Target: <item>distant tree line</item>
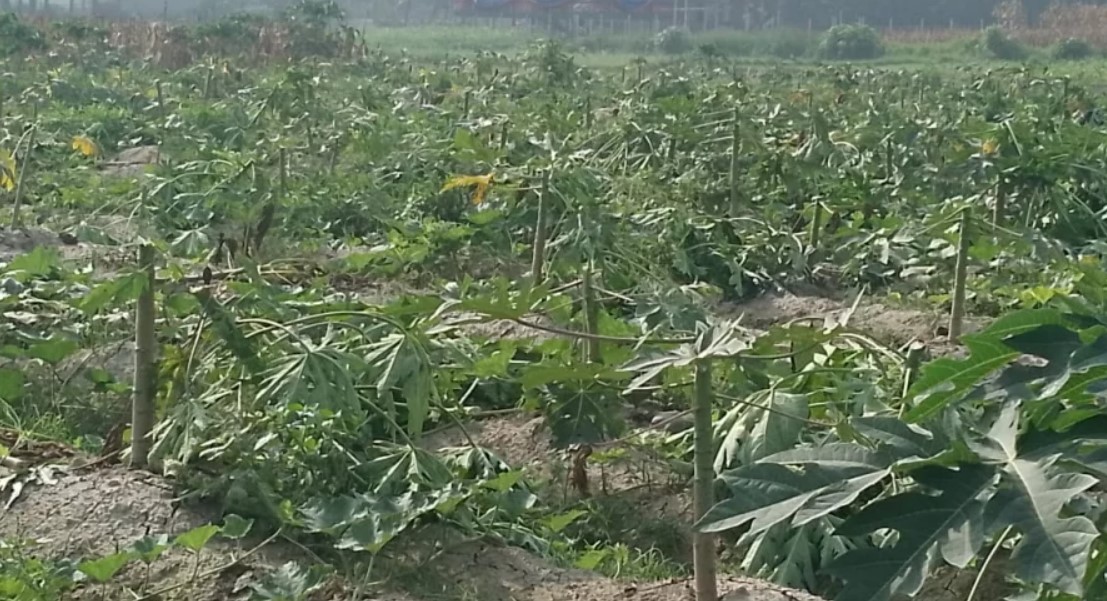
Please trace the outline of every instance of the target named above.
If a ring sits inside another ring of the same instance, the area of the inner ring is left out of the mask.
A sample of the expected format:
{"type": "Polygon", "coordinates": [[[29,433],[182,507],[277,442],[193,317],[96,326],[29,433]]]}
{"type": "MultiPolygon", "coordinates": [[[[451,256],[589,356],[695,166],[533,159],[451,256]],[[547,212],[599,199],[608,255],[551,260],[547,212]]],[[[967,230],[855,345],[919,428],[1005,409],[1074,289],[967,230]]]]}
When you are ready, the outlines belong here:
{"type": "MultiPolygon", "coordinates": [[[[737,0],[748,7],[754,20],[763,24],[771,23],[792,27],[809,27],[824,28],[835,23],[851,23],[864,22],[875,27],[921,27],[932,28],[953,26],[961,28],[974,27],[994,22],[994,10],[1004,0],[737,0]]],[[[1107,0],[1023,0],[1023,9],[1030,24],[1034,24],[1040,16],[1052,3],[1105,5],[1107,0]]]]}

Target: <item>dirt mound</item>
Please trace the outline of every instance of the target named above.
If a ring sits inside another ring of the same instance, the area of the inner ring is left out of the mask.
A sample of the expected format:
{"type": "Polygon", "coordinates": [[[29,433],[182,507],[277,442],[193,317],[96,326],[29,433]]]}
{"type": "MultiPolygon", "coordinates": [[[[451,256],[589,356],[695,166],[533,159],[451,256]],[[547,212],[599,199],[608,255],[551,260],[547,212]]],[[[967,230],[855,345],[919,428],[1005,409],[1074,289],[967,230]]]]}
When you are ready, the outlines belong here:
{"type": "Polygon", "coordinates": [[[552,504],[572,504],[582,498],[581,484],[587,493],[594,512],[601,515],[612,539],[641,549],[654,548],[678,564],[691,566],[691,545],[692,499],[689,489],[690,467],[667,462],[651,449],[632,438],[593,445],[592,454],[583,460],[574,451],[557,449],[553,444],[544,418],[522,413],[509,413],[469,422],[464,431],[456,427],[447,428],[430,435],[425,441],[427,448],[438,449],[468,445],[470,441],[491,451],[513,468],[524,468],[543,489],[542,497],[552,504]],[[574,473],[574,466],[578,464],[584,471],[574,473]]]}
{"type": "Polygon", "coordinates": [[[14,258],[40,247],[55,248],[63,246],[69,246],[76,243],[76,241],[45,229],[32,227],[14,229],[6,228],[0,229],[0,262],[9,262],[14,258]]]}
{"type": "MultiPolygon", "coordinates": [[[[11,543],[29,541],[29,552],[40,557],[79,559],[92,559],[112,554],[131,545],[145,536],[166,534],[171,537],[199,526],[220,521],[218,515],[193,508],[183,508],[176,502],[170,484],[153,475],[116,467],[88,470],[60,467],[51,478],[38,478],[38,484],[28,484],[12,505],[0,515],[0,538],[11,543]]],[[[290,561],[306,562],[298,548],[273,540],[247,556],[245,552],[261,542],[247,540],[241,546],[216,538],[197,557],[179,549],[171,549],[153,563],[147,593],[161,591],[159,599],[220,600],[250,598],[250,586],[272,570],[290,561]]],[[[108,593],[110,599],[132,598],[124,589],[140,590],[146,578],[145,569],[133,563],[108,593]]],[[[76,591],[73,598],[96,597],[101,590],[76,591]]]]}
{"type": "MultiPolygon", "coordinates": [[[[0,537],[7,541],[35,541],[34,554],[41,557],[89,558],[111,554],[150,534],[176,534],[220,520],[215,513],[178,504],[167,481],[149,474],[114,467],[87,471],[60,467],[55,477],[27,488],[11,507],[0,515],[0,537]]],[[[460,538],[458,533],[443,528],[434,535],[435,545],[421,545],[422,552],[401,552],[418,544],[397,542],[391,560],[389,588],[397,589],[370,597],[379,601],[414,601],[475,598],[490,601],[609,601],[621,599],[648,601],[682,601],[691,598],[690,582],[683,580],[660,583],[635,583],[610,579],[591,572],[558,566],[522,549],[460,538]]],[[[181,550],[170,550],[153,564],[148,592],[160,591],[159,599],[220,600],[249,598],[251,585],[287,562],[311,563],[300,548],[279,540],[248,541],[241,545],[215,538],[197,558],[181,550]]],[[[818,601],[817,597],[750,579],[720,577],[720,590],[736,601],[818,601]]],[[[133,598],[123,587],[138,589],[145,578],[144,570],[133,564],[105,598],[133,598]]],[[[311,598],[315,601],[351,598],[337,580],[311,598]]],[[[72,598],[99,598],[100,590],[92,587],[75,592],[72,598]]]]}
{"type": "MultiPolygon", "coordinates": [[[[450,546],[446,552],[439,552],[426,565],[399,577],[420,599],[479,599],[487,601],[688,601],[695,598],[691,580],[684,579],[658,583],[640,583],[616,580],[578,569],[560,567],[517,548],[505,547],[483,542],[471,542],[450,546]]],[[[752,579],[720,576],[719,591],[723,601],[822,601],[817,596],[752,579]]]]}
{"type": "Polygon", "coordinates": [[[115,157],[102,163],[101,168],[104,173],[108,175],[123,177],[134,177],[146,172],[148,167],[158,164],[161,160],[161,152],[159,146],[143,146],[121,150],[115,157]]]}
{"type": "MultiPolygon", "coordinates": [[[[881,343],[899,347],[916,340],[927,344],[936,355],[955,353],[958,346],[948,340],[948,315],[940,312],[897,307],[863,299],[849,319],[849,327],[868,334],[881,343]]],[[[719,309],[721,313],[732,316],[743,315],[743,325],[755,328],[766,328],[808,318],[819,320],[839,320],[853,307],[854,299],[839,299],[826,297],[768,294],[743,303],[721,305],[719,309]]],[[[985,319],[966,317],[963,330],[969,334],[982,328],[988,323],[985,319]]]]}

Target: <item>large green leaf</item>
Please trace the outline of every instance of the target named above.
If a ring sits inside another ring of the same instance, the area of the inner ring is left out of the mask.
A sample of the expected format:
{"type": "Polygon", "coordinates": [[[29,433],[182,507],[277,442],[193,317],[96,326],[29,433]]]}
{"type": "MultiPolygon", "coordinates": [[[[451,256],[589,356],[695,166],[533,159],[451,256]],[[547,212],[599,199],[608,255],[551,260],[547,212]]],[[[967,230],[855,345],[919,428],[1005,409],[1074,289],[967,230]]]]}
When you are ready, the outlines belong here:
{"type": "Polygon", "coordinates": [[[978,334],[996,339],[1001,339],[1019,335],[1045,325],[1061,325],[1066,322],[1064,314],[1053,309],[1032,309],[1019,311],[1002,316],[993,322],[978,334]]]}
{"type": "Polygon", "coordinates": [[[689,367],[698,361],[734,357],[748,351],[753,343],[751,332],[733,322],[725,322],[709,328],[703,328],[695,342],[683,345],[668,353],[650,357],[633,362],[625,367],[626,371],[640,374],[627,386],[626,392],[632,392],[651,382],[669,368],[689,367]]]}
{"type": "Polygon", "coordinates": [[[984,460],[1002,469],[1005,488],[992,499],[989,511],[994,517],[995,527],[1012,526],[1024,535],[1011,555],[1017,574],[1023,581],[1048,583],[1068,593],[1080,594],[1092,544],[1099,534],[1095,526],[1086,516],[1062,517],[1064,506],[1077,495],[1096,484],[1097,479],[1083,474],[1061,472],[1056,465],[1057,455],[1038,458],[1025,458],[1018,455],[1019,403],[1006,404],[983,440],[973,442],[972,447],[984,460]]]}
{"type": "Polygon", "coordinates": [[[808,396],[804,395],[775,392],[769,394],[767,408],[759,409],[761,416],[745,441],[742,452],[744,464],[750,464],[770,455],[790,449],[796,444],[809,416],[808,396]]]}
{"type": "Polygon", "coordinates": [[[543,407],[555,445],[559,447],[564,447],[574,443],[596,443],[619,435],[623,429],[623,423],[619,416],[620,399],[614,389],[594,385],[590,386],[570,383],[565,385],[551,385],[547,387],[547,397],[543,407]]]}
{"type": "Polygon", "coordinates": [[[777,584],[794,588],[812,590],[819,588],[818,572],[820,567],[819,542],[825,529],[819,524],[809,524],[795,529],[783,523],[775,526],[752,542],[742,561],[741,567],[744,573],[766,579],[777,584]]]}
{"type": "MultiPolygon", "coordinates": [[[[383,397],[390,395],[393,388],[401,388],[403,395],[403,399],[407,409],[407,430],[414,439],[422,434],[424,421],[429,413],[431,396],[433,391],[431,370],[428,357],[414,334],[404,333],[391,334],[373,345],[366,359],[366,363],[379,372],[376,384],[378,395],[383,397]]],[[[351,389],[355,386],[351,381],[349,385],[351,389]]]]}
{"type": "Polygon", "coordinates": [[[816,464],[822,467],[847,468],[856,468],[877,470],[891,467],[898,458],[889,451],[883,450],[874,450],[851,443],[835,442],[818,447],[806,447],[779,452],[762,459],[760,463],[772,463],[789,465],[808,464],[816,464]]]}
{"type": "Polygon", "coordinates": [[[47,246],[37,246],[30,252],[13,258],[4,271],[13,276],[18,280],[26,282],[34,278],[52,276],[61,267],[61,256],[57,249],[47,246]]]}
{"type": "Polygon", "coordinates": [[[239,360],[249,373],[255,375],[260,373],[264,370],[264,366],[251,339],[247,338],[239,327],[234,317],[227,308],[205,291],[199,291],[195,294],[203,309],[205,316],[210,319],[215,332],[235,358],[239,360]]]}
{"type": "Polygon", "coordinates": [[[973,465],[954,470],[934,467],[921,468],[914,474],[921,484],[941,492],[937,497],[917,492],[904,493],[872,503],[840,525],[836,533],[843,536],[857,537],[887,529],[898,531],[898,539],[893,547],[856,549],[845,554],[826,568],[829,572],[845,581],[845,588],[835,597],[836,601],[885,601],[896,595],[912,596],[919,591],[934,559],[940,556],[952,564],[963,566],[978,552],[983,540],[983,516],[984,502],[980,499],[993,485],[995,471],[987,466],[973,465]]]}
{"type": "Polygon", "coordinates": [[[896,417],[888,416],[866,416],[853,419],[848,424],[862,436],[890,446],[898,454],[905,457],[929,458],[948,449],[948,439],[939,432],[931,432],[916,425],[907,423],[896,417]]]}
{"type": "Polygon", "coordinates": [[[786,466],[762,463],[746,466],[724,473],[722,478],[732,492],[732,496],[711,508],[698,522],[697,527],[704,532],[719,532],[741,527],[752,522],[748,535],[753,535],[785,521],[793,526],[801,526],[826,515],[853,502],[861,492],[879,482],[891,472],[891,466],[842,466],[826,467],[816,464],[807,465],[803,471],[797,471],[786,466]]]}
{"type": "Polygon", "coordinates": [[[1020,353],[1005,345],[999,340],[979,335],[963,337],[965,344],[970,350],[970,356],[964,359],[944,358],[931,362],[924,367],[920,378],[911,388],[908,395],[913,401],[913,407],[906,412],[905,419],[910,422],[918,422],[935,415],[951,403],[961,400],[986,377],[1018,357],[1020,353]]]}
{"type": "Polygon", "coordinates": [[[1031,430],[1020,437],[1018,441],[1018,454],[1025,459],[1038,459],[1073,450],[1081,444],[1087,442],[1094,442],[1101,445],[1107,443],[1107,415],[1095,415],[1080,421],[1069,427],[1059,431],[1049,430],[1031,430]]]}
{"type": "Polygon", "coordinates": [[[141,272],[134,272],[121,277],[105,280],[93,288],[78,304],[79,309],[88,314],[95,314],[111,305],[127,303],[136,299],[147,286],[147,279],[145,274],[141,272]]]}

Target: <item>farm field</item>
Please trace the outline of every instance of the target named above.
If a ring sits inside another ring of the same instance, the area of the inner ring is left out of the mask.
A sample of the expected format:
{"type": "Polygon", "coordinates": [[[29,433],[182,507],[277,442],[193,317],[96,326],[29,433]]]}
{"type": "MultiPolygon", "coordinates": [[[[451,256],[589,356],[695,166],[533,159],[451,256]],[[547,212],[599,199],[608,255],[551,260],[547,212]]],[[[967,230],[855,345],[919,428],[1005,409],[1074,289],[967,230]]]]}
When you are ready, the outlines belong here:
{"type": "Polygon", "coordinates": [[[223,21],[150,33],[141,23],[29,22],[0,15],[0,554],[0,599],[368,599],[392,601],[714,600],[704,583],[717,570],[717,597],[728,601],[1082,599],[1107,599],[1104,505],[1107,365],[1107,119],[1100,60],[902,64],[803,60],[756,63],[706,51],[614,59],[542,39],[494,51],[411,52],[320,21],[223,21]]]}

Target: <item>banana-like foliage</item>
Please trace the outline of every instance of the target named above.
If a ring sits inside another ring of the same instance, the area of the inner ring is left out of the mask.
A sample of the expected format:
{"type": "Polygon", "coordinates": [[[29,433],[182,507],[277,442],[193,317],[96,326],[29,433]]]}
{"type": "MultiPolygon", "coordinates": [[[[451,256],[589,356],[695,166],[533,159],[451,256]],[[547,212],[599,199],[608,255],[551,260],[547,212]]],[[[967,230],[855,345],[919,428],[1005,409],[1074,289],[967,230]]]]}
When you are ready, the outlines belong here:
{"type": "Polygon", "coordinates": [[[1090,491],[1104,471],[1099,459],[1107,455],[1107,436],[1097,398],[1106,383],[1102,359],[1107,343],[1098,313],[1056,310],[1031,310],[1012,314],[964,340],[972,353],[965,359],[942,358],[927,365],[905,401],[906,422],[888,413],[859,416],[841,422],[831,435],[801,443],[802,434],[787,430],[790,448],[762,456],[756,449],[773,441],[771,422],[743,425],[728,416],[722,423],[742,428],[744,436],[724,438],[717,464],[731,497],[717,504],[698,525],[709,532],[742,531],[743,539],[763,545],[769,536],[785,547],[796,575],[781,576],[806,581],[812,576],[803,573],[810,559],[794,556],[795,537],[811,537],[811,528],[821,525],[842,542],[842,551],[824,566],[827,572],[845,583],[836,601],[881,601],[918,593],[931,569],[943,563],[966,569],[991,540],[995,544],[1012,532],[1011,570],[1017,579],[1076,597],[1101,588],[1104,566],[1093,552],[1103,541],[1090,491]],[[737,439],[743,440],[743,455],[733,450],[737,439]]]}

